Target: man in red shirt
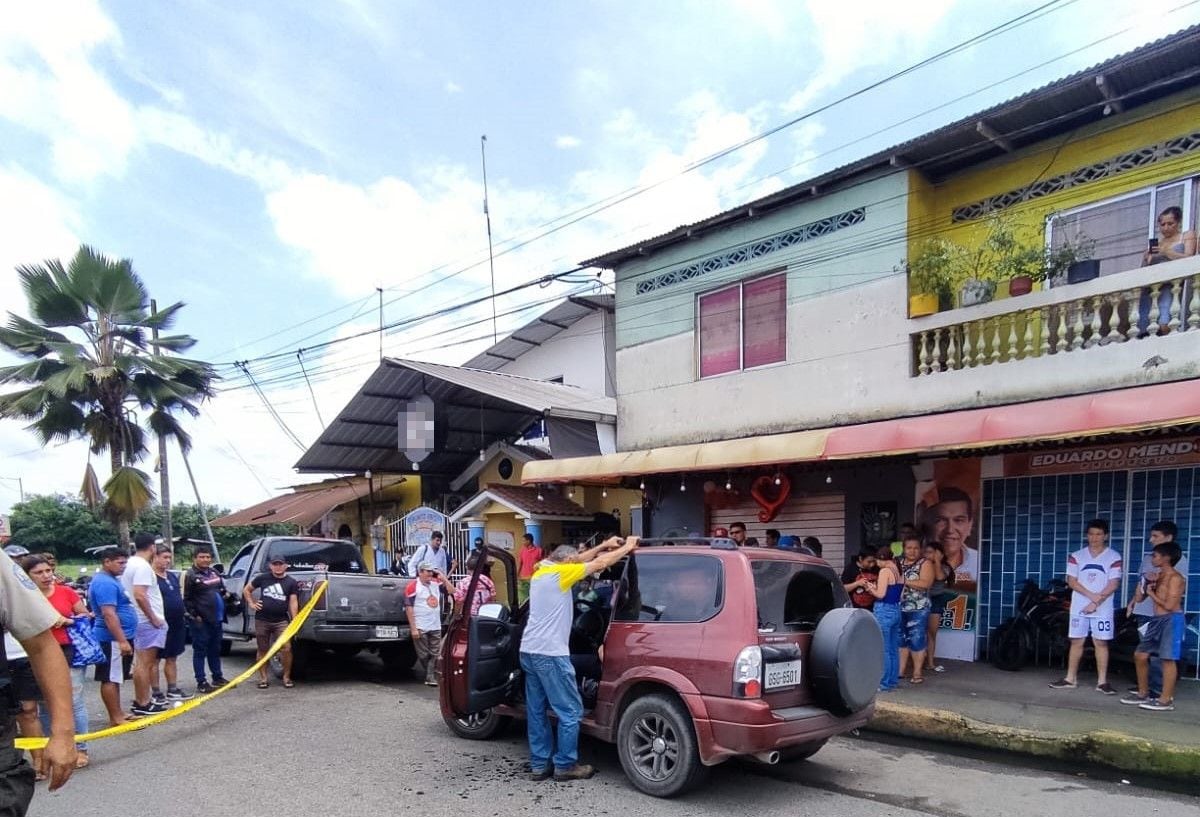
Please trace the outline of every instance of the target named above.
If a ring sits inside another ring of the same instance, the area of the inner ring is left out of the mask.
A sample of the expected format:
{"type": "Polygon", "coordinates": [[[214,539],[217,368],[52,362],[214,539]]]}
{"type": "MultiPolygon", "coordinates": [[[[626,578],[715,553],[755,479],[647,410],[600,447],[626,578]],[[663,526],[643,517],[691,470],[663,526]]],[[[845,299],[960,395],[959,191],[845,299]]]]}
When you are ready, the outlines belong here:
{"type": "Polygon", "coordinates": [[[531,580],[537,565],[542,560],[542,549],[536,545],[532,534],[526,533],[524,537],[523,545],[518,555],[518,604],[523,604],[528,600],[531,580]]]}

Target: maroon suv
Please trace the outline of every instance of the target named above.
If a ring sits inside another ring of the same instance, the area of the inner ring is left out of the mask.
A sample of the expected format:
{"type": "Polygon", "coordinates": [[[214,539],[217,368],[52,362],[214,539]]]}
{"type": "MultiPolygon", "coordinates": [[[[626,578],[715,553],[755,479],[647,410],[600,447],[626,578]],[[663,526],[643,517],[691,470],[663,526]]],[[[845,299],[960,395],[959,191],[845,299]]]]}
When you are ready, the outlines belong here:
{"type": "MultiPolygon", "coordinates": [[[[616,745],[624,771],[637,788],[654,796],[675,796],[699,784],[709,767],[739,755],[771,764],[811,756],[832,736],[858,728],[870,719],[882,667],[882,636],[870,613],[852,608],[836,573],[821,559],[786,550],[735,546],[730,539],[690,539],[683,541],[648,540],[627,559],[577,586],[571,648],[585,710],[582,732],[616,745]]],[[[469,739],[490,739],[510,718],[523,716],[523,680],[518,655],[526,608],[516,606],[514,557],[505,551],[491,548],[493,577],[509,598],[453,620],[439,660],[441,709],[446,722],[456,734],[469,739]]]]}

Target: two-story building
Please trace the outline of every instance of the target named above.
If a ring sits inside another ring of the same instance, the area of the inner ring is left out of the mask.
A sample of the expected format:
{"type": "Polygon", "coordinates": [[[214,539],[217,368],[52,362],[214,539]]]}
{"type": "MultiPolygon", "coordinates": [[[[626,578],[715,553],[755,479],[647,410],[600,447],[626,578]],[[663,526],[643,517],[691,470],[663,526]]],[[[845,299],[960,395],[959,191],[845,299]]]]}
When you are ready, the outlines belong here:
{"type": "MultiPolygon", "coordinates": [[[[825,557],[838,567],[862,546],[889,542],[907,520],[944,545],[964,581],[945,614],[939,654],[970,659],[986,652],[988,633],[1011,612],[1021,581],[1062,576],[1068,553],[1083,544],[1086,520],[1106,517],[1129,569],[1121,598],[1131,594],[1151,523],[1173,518],[1191,558],[1193,587],[1200,581],[1200,267],[1195,238],[1200,191],[1200,28],[1192,28],[773,195],[586,262],[616,272],[617,451],[613,454],[531,463],[522,477],[527,484],[603,485],[642,488],[644,529],[657,535],[712,531],[741,520],[760,541],[768,528],[822,539],[825,557]]],[[[1198,638],[1193,628],[1186,645],[1194,677],[1198,638]]],[[[1200,610],[1200,591],[1186,602],[1193,624],[1200,610]]]]}

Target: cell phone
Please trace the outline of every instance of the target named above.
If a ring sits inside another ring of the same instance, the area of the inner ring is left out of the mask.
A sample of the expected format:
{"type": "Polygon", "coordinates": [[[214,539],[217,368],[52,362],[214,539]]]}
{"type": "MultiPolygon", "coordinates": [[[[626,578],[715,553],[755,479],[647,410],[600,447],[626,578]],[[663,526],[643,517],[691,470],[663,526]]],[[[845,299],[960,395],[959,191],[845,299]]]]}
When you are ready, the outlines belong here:
{"type": "Polygon", "coordinates": [[[1155,252],[1158,250],[1159,242],[1158,238],[1150,238],[1148,242],[1148,248],[1150,252],[1155,252]]]}

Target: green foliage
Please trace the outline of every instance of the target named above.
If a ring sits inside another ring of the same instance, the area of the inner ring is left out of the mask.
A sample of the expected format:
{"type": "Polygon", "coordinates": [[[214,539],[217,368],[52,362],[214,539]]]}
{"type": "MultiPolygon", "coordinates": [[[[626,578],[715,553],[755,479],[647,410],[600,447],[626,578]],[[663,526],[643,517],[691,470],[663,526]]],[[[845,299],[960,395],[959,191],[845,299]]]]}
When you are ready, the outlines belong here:
{"type": "MultiPolygon", "coordinates": [[[[95,559],[84,552],[88,548],[117,544],[116,529],[73,497],[57,496],[34,496],[13,506],[10,519],[13,533],[11,543],[23,546],[33,552],[51,551],[62,560],[73,558],[91,564],[95,559]]],[[[238,547],[255,537],[269,535],[293,535],[296,531],[295,526],[275,524],[212,529],[224,559],[228,559],[238,547]]],[[[208,541],[199,505],[180,503],[172,507],[173,534],[180,538],[208,541]]],[[[160,505],[152,505],[141,512],[134,525],[134,531],[161,534],[163,510],[160,505]]],[[[206,508],[209,520],[228,514],[229,510],[208,504],[206,508]]],[[[189,562],[191,557],[191,546],[180,545],[178,562],[189,562]]]]}
{"type": "Polygon", "coordinates": [[[66,496],[34,496],[13,506],[10,518],[12,533],[10,544],[20,545],[33,552],[51,551],[59,558],[86,558],[85,549],[116,543],[116,532],[112,527],[87,508],[83,503],[66,496]]]}
{"type": "Polygon", "coordinates": [[[17,269],[34,321],[10,313],[7,326],[0,329],[0,346],[25,360],[20,364],[0,368],[0,386],[19,386],[0,395],[0,417],[26,420],[44,444],[87,437],[94,453],[109,452],[112,470],[106,513],[118,522],[122,539],[127,538],[127,524],[153,497],[146,474],[131,467],[146,455],[148,434],[139,415],[154,435],[175,438],[185,451],[191,440],[172,415],[182,412],[196,416],[199,402],[212,396],[216,374],[208,363],[163,354],[185,350],[195,343],[189,336],[176,334],[153,339],[153,331],[170,329],[183,305],[179,302],[152,316],[147,290],[128,259],[113,260],[83,245],[66,267],[59,259],[17,269]]]}

